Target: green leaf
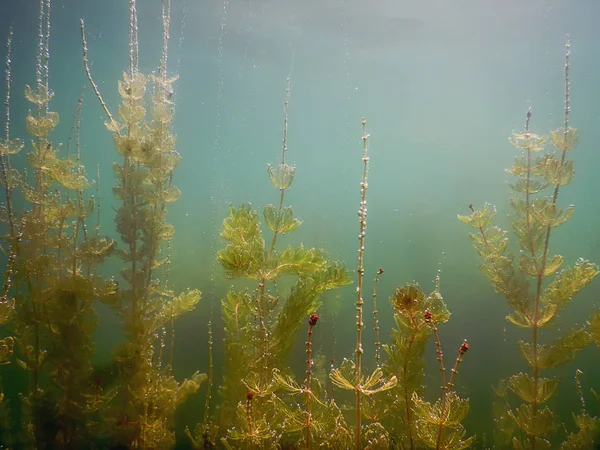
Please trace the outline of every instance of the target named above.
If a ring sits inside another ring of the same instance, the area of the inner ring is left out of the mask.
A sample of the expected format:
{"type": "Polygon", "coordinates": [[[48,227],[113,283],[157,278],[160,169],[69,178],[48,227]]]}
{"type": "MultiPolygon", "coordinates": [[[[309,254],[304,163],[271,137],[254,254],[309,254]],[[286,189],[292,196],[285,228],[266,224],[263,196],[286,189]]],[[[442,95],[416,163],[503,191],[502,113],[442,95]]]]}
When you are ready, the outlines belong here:
{"type": "Polygon", "coordinates": [[[262,274],[265,280],[273,280],[284,274],[288,274],[303,275],[323,269],[326,263],[324,251],[315,248],[307,249],[301,246],[296,249],[289,247],[279,254],[275,253],[271,267],[262,274]]]}
{"type": "Polygon", "coordinates": [[[587,323],[591,339],[592,339],[600,349],[600,310],[596,310],[587,323]]]}
{"type": "Polygon", "coordinates": [[[295,173],[295,167],[284,163],[280,164],[274,168],[270,165],[267,166],[268,173],[272,182],[275,187],[281,190],[284,190],[290,187],[293,181],[295,173]]]}
{"type": "Polygon", "coordinates": [[[565,441],[560,445],[560,450],[594,450],[597,448],[598,438],[600,435],[600,417],[590,417],[587,413],[583,412],[583,413],[573,418],[578,429],[577,432],[570,433],[565,441]]]}
{"type": "Polygon", "coordinates": [[[469,235],[474,244],[474,246],[479,255],[484,259],[489,259],[495,257],[504,253],[508,244],[507,233],[506,231],[494,226],[485,229],[483,233],[479,232],[470,233],[469,235]]]}
{"type": "Polygon", "coordinates": [[[20,152],[25,145],[19,139],[15,139],[7,142],[0,140],[0,155],[7,155],[16,154],[20,152]]]}
{"type": "Polygon", "coordinates": [[[543,227],[556,227],[566,222],[570,218],[574,211],[574,207],[571,205],[565,210],[558,208],[546,199],[545,198],[543,203],[534,204],[534,206],[531,210],[533,218],[543,227]]]}
{"type": "Polygon", "coordinates": [[[14,338],[9,336],[2,339],[0,339],[0,365],[4,365],[9,364],[12,357],[13,356],[15,340],[14,338]]]}
{"type": "Polygon", "coordinates": [[[527,275],[532,276],[538,276],[538,263],[537,258],[528,255],[524,253],[521,253],[519,259],[519,267],[522,272],[527,275]]]}
{"type": "Polygon", "coordinates": [[[560,255],[554,255],[553,257],[546,262],[542,276],[545,277],[549,276],[553,274],[559,270],[563,263],[563,257],[560,255]]]}
{"type": "Polygon", "coordinates": [[[166,304],[163,311],[164,316],[169,320],[176,319],[185,313],[193,311],[196,305],[200,301],[201,295],[200,289],[188,289],[187,290],[178,295],[166,304]]]}
{"type": "Polygon", "coordinates": [[[423,308],[423,304],[425,300],[425,294],[422,288],[416,283],[408,283],[403,286],[396,289],[390,300],[394,309],[397,314],[410,317],[414,315],[415,311],[420,312],[423,308]]]}
{"type": "Polygon", "coordinates": [[[591,282],[598,273],[598,266],[580,258],[573,267],[567,267],[558,274],[552,283],[547,286],[542,295],[542,302],[556,306],[558,311],[562,310],[572,299],[577,293],[591,282]]]}
{"type": "Polygon", "coordinates": [[[40,83],[34,88],[28,85],[25,86],[25,96],[27,100],[36,105],[40,107],[48,104],[54,95],[54,93],[48,90],[45,85],[40,83]]]}
{"type": "Polygon", "coordinates": [[[446,427],[453,427],[459,425],[461,421],[465,418],[469,410],[469,399],[462,399],[453,391],[448,391],[445,397],[445,403],[443,409],[439,399],[432,404],[423,400],[414,392],[412,398],[415,406],[414,409],[415,414],[419,420],[422,420],[431,424],[442,425],[446,427]]]}
{"type": "MultiPolygon", "coordinates": [[[[539,263],[537,257],[533,257],[527,256],[523,253],[521,253],[519,262],[520,270],[524,273],[531,276],[537,276],[540,272],[539,263]]],[[[551,275],[557,271],[561,267],[563,263],[563,257],[560,255],[555,255],[553,258],[548,260],[545,265],[542,275],[544,277],[551,275]]]]}
{"type": "Polygon", "coordinates": [[[351,283],[348,273],[344,266],[338,263],[332,263],[322,270],[308,273],[301,277],[293,287],[278,316],[272,335],[272,353],[274,360],[283,361],[291,348],[297,332],[305,323],[303,319],[317,310],[320,306],[320,297],[323,292],[351,283]]]}
{"type": "Polygon", "coordinates": [[[532,152],[539,152],[544,150],[544,147],[549,137],[544,136],[540,136],[532,133],[512,133],[512,137],[509,137],[509,141],[515,148],[526,151],[528,150],[532,152]]]}
{"type": "Polygon", "coordinates": [[[475,210],[470,216],[457,215],[457,218],[462,222],[471,226],[475,228],[486,228],[490,224],[494,217],[496,213],[496,209],[489,204],[486,203],[481,210],[475,210]]]}
{"type": "Polygon", "coordinates": [[[242,276],[246,276],[252,279],[257,279],[259,270],[264,260],[264,255],[261,248],[240,244],[229,244],[226,248],[218,252],[217,259],[226,272],[227,277],[232,278],[236,278],[242,276]]]}
{"type": "Polygon", "coordinates": [[[45,116],[35,117],[29,114],[26,118],[26,126],[27,132],[33,136],[40,137],[46,137],[50,135],[59,122],[59,116],[57,112],[48,112],[45,116]]]}
{"type": "Polygon", "coordinates": [[[552,413],[550,409],[546,407],[537,410],[536,414],[533,413],[533,406],[530,404],[523,404],[514,411],[509,411],[509,414],[518,426],[526,433],[531,436],[541,437],[547,434],[556,428],[552,413]]]}
{"type": "Polygon", "coordinates": [[[569,184],[572,180],[575,174],[574,165],[573,161],[567,160],[563,162],[554,158],[547,158],[542,167],[543,169],[543,176],[548,182],[554,185],[559,185],[561,186],[569,184]]]}
{"type": "Polygon", "coordinates": [[[229,215],[223,222],[221,236],[230,241],[226,248],[218,252],[217,258],[219,262],[224,268],[228,277],[233,278],[245,275],[252,279],[256,279],[259,270],[262,266],[265,258],[264,251],[264,242],[260,228],[260,224],[257,213],[251,209],[250,205],[246,204],[236,208],[230,206],[229,211],[229,215]]]}
{"type": "Polygon", "coordinates": [[[264,218],[267,225],[270,230],[277,233],[278,227],[278,217],[276,208],[273,204],[269,204],[264,208],[263,213],[264,218]]]}
{"type": "Polygon", "coordinates": [[[539,180],[533,179],[528,179],[521,177],[514,183],[509,183],[510,188],[519,193],[524,193],[535,194],[545,189],[549,184],[539,180]]]}
{"type": "MultiPolygon", "coordinates": [[[[516,156],[514,164],[511,168],[505,170],[509,173],[514,176],[519,176],[526,175],[528,171],[527,166],[527,158],[524,156],[516,156]]],[[[531,171],[531,167],[529,170],[531,171]]]]}
{"type": "Polygon", "coordinates": [[[282,234],[290,233],[296,229],[301,225],[302,221],[293,216],[293,208],[289,206],[283,209],[280,216],[278,216],[277,211],[274,205],[270,204],[265,207],[264,212],[264,217],[268,227],[274,232],[282,234]]]}
{"type": "Polygon", "coordinates": [[[537,388],[534,378],[524,373],[520,373],[510,377],[507,386],[525,402],[530,403],[538,402],[538,404],[545,403],[555,392],[558,386],[558,379],[556,378],[549,379],[543,378],[538,378],[537,383],[537,388]]]}
{"type": "Polygon", "coordinates": [[[260,224],[257,213],[251,209],[250,204],[245,204],[237,207],[229,206],[229,215],[223,222],[220,236],[236,244],[247,244],[256,241],[261,241],[264,243],[260,229],[260,224]]]}
{"type": "Polygon", "coordinates": [[[541,369],[555,368],[565,364],[574,359],[577,353],[586,347],[592,342],[589,334],[584,328],[571,330],[565,335],[558,338],[549,345],[537,345],[537,365],[536,362],[532,344],[521,341],[519,343],[521,351],[525,359],[532,367],[536,366],[541,369]]]}
{"type": "Polygon", "coordinates": [[[566,128],[562,127],[555,130],[550,133],[550,138],[555,148],[560,151],[571,151],[577,146],[579,138],[579,130],[575,128],[569,127],[565,134],[565,129],[566,128]]]}

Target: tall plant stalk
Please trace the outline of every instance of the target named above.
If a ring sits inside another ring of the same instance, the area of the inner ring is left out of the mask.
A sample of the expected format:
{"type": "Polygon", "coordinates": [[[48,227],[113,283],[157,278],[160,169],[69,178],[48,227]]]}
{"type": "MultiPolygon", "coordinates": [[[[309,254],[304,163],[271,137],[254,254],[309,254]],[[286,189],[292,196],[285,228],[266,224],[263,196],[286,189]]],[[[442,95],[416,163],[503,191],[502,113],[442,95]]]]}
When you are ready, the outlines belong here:
{"type": "Polygon", "coordinates": [[[363,156],[363,173],[360,185],[361,200],[358,212],[359,218],[359,231],[358,264],[357,271],[358,277],[356,291],[356,346],[354,351],[355,355],[354,361],[345,360],[341,367],[333,369],[330,373],[330,378],[333,384],[342,389],[354,391],[355,395],[355,433],[354,438],[356,450],[362,449],[362,399],[364,395],[369,396],[393,388],[397,382],[396,375],[385,379],[381,368],[377,367],[368,377],[362,375],[362,360],[363,350],[362,343],[363,315],[364,253],[364,249],[366,233],[368,174],[369,163],[368,142],[369,136],[366,131],[366,119],[362,118],[361,122],[362,126],[363,156]]]}
{"type": "Polygon", "coordinates": [[[531,108],[527,111],[523,133],[514,133],[508,141],[522,153],[515,158],[515,164],[507,171],[517,178],[510,186],[519,196],[510,200],[514,210],[513,229],[518,239],[520,249],[518,265],[513,263],[514,257],[507,252],[506,232],[490,225],[496,212],[488,205],[479,210],[470,205],[472,216],[459,216],[459,219],[477,229],[471,236],[483,261],[481,268],[497,292],[504,296],[514,311],[506,318],[515,325],[531,329],[531,343],[519,342],[521,353],[531,368],[530,374],[521,373],[511,376],[506,385],[524,402],[517,408],[506,411],[522,432],[526,443],[519,441],[520,448],[540,449],[549,448],[548,434],[555,428],[554,412],[545,404],[557,389],[559,380],[540,376],[543,370],[560,366],[573,359],[578,351],[589,343],[589,336],[583,328],[572,329],[549,344],[540,344],[542,329],[552,325],[558,315],[581,289],[591,282],[598,272],[598,266],[580,258],[574,266],[561,269],[564,258],[560,255],[549,255],[551,233],[554,228],[568,221],[574,210],[572,206],[562,210],[557,204],[560,187],[569,184],[574,176],[574,163],[565,156],[577,147],[579,131],[570,126],[571,99],[570,80],[570,40],[567,34],[564,70],[564,114],[563,127],[551,132],[549,139],[530,132],[531,108]],[[548,198],[537,195],[549,188],[553,192],[548,198]],[[553,151],[544,152],[548,139],[552,143],[553,151]],[[529,282],[533,278],[533,291],[529,282]],[[553,275],[554,281],[546,282],[553,275]]]}
{"type": "MultiPolygon", "coordinates": [[[[362,330],[364,326],[363,317],[363,296],[364,262],[364,249],[366,233],[368,174],[369,161],[368,148],[368,140],[369,136],[366,131],[366,120],[364,117],[361,122],[362,123],[363,157],[363,173],[360,186],[361,198],[359,210],[359,228],[358,265],[357,272],[358,276],[356,292],[356,325],[357,331],[356,335],[355,364],[356,378],[359,383],[362,375],[362,356],[363,352],[362,343],[362,330]]],[[[357,450],[362,448],[361,426],[362,412],[362,394],[361,390],[357,388],[355,392],[355,447],[357,450]]]]}

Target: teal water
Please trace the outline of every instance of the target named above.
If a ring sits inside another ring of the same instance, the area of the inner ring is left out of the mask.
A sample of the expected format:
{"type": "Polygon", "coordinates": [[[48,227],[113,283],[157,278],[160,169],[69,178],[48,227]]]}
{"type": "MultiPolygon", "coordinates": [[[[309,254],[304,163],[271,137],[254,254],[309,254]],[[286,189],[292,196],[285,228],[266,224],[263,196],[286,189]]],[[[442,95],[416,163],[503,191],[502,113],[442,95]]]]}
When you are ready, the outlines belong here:
{"type": "MultiPolygon", "coordinates": [[[[551,249],[571,264],[579,257],[600,263],[600,204],[597,177],[600,160],[599,58],[598,53],[600,4],[591,0],[475,1],[378,1],[210,0],[205,2],[173,0],[169,62],[171,73],[178,75],[174,97],[177,110],[174,128],[183,162],[175,171],[174,183],[184,192],[180,200],[169,207],[169,220],[177,230],[171,245],[171,282],[177,289],[198,288],[204,294],[197,308],[177,322],[174,375],[180,379],[207,368],[207,321],[213,320],[215,332],[215,385],[222,374],[222,326],[219,319],[220,300],[230,285],[214,257],[225,244],[217,235],[229,204],[249,202],[258,207],[278,201],[278,193],[270,184],[265,165],[279,163],[286,81],[290,77],[288,161],[296,165],[296,179],[285,199],[304,222],[300,230],[280,243],[322,247],[355,271],[357,254],[359,184],[362,171],[361,117],[366,117],[371,140],[366,255],[367,279],[365,349],[373,348],[370,297],[371,280],[379,266],[385,270],[378,287],[382,336],[386,342],[394,322],[388,300],[395,287],[415,279],[429,292],[439,270],[442,293],[453,317],[439,330],[449,355],[467,337],[471,346],[460,371],[457,390],[471,399],[471,411],[464,423],[469,433],[491,437],[491,388],[499,379],[527,369],[517,348],[517,339],[529,337],[503,319],[511,310],[477,269],[479,260],[468,238],[469,229],[455,218],[468,212],[467,204],[495,204],[501,226],[509,227],[507,172],[516,153],[506,137],[522,128],[527,108],[533,108],[532,131],[541,134],[562,126],[564,93],[564,43],[567,32],[571,39],[572,124],[582,132],[579,146],[574,153],[576,180],[561,191],[559,203],[577,208],[573,218],[553,234],[551,249]]],[[[53,135],[54,142],[66,142],[77,100],[86,85],[81,128],[82,157],[90,178],[96,179],[95,166],[100,166],[101,234],[120,239],[114,228],[112,162],[118,159],[100,106],[84,74],[78,20],[85,18],[91,70],[108,106],[114,111],[119,101],[115,83],[128,67],[128,10],[123,1],[82,2],[54,0],[51,13],[50,84],[55,94],[51,108],[61,114],[61,124],[53,135]]],[[[29,106],[22,96],[25,84],[34,84],[39,3],[31,0],[6,0],[0,4],[0,40],[14,27],[11,135],[28,141],[24,125],[29,106]]],[[[354,285],[328,293],[324,300],[340,299],[339,315],[326,307],[314,339],[327,361],[353,357],[355,328],[354,285]]],[[[551,403],[570,429],[579,401],[573,377],[576,368],[582,369],[584,386],[600,391],[600,352],[592,345],[555,373],[565,379],[551,403]]],[[[139,2],[140,70],[150,72],[158,65],[162,40],[159,0],[139,2]]],[[[585,322],[598,303],[600,284],[596,279],[562,315],[561,331],[585,322]]],[[[111,348],[122,339],[118,323],[111,312],[100,308],[101,322],[95,337],[97,362],[109,361],[111,348]]],[[[203,389],[182,407],[176,423],[181,449],[188,445],[181,430],[202,420],[203,389]]],[[[4,390],[12,399],[25,384],[15,365],[5,367],[4,390]]],[[[427,352],[426,383],[432,392],[439,384],[433,341],[427,352]]],[[[304,336],[298,336],[290,366],[302,377],[304,336]]],[[[119,262],[110,260],[100,269],[104,275],[118,274],[119,262]]],[[[13,161],[15,166],[24,165],[24,152],[13,161]]]]}

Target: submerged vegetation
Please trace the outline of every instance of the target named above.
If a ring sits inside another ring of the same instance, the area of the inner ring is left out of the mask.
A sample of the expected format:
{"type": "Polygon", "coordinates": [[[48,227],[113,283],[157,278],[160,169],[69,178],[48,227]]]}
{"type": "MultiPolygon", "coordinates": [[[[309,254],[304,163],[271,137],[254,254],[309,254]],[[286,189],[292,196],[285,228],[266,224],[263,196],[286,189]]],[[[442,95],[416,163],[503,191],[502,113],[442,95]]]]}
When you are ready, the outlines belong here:
{"type": "MultiPolygon", "coordinates": [[[[567,157],[578,145],[579,131],[570,126],[571,101],[570,80],[570,44],[568,36],[566,47],[564,125],[547,136],[536,135],[530,131],[531,109],[527,111],[523,133],[513,133],[509,141],[520,153],[508,172],[517,179],[509,186],[518,195],[510,200],[513,209],[512,228],[518,242],[519,254],[516,259],[510,252],[507,231],[491,225],[496,210],[487,204],[480,211],[470,204],[471,216],[459,216],[460,220],[476,229],[470,236],[482,261],[480,268],[492,285],[495,291],[505,297],[513,312],[506,318],[510,323],[531,331],[531,342],[519,341],[519,348],[523,358],[530,367],[530,373],[521,372],[501,381],[496,391],[499,396],[505,399],[505,411],[500,410],[498,422],[502,445],[512,445],[516,449],[552,449],[551,438],[560,425],[558,417],[547,404],[559,386],[560,378],[543,376],[544,372],[568,363],[597,336],[597,315],[584,327],[578,327],[557,336],[551,344],[544,344],[544,331],[557,323],[558,316],[580,291],[598,275],[598,266],[581,258],[573,266],[564,268],[562,255],[550,255],[550,239],[553,230],[568,221],[574,211],[572,204],[565,209],[558,206],[560,188],[570,184],[574,176],[574,162],[567,157]],[[507,397],[508,390],[517,395],[520,405],[511,407],[507,397]],[[546,151],[548,141],[552,149],[546,151]],[[541,196],[549,190],[550,196],[541,196]]],[[[595,448],[600,437],[597,420],[590,419],[582,405],[582,414],[575,419],[580,433],[568,437],[561,448],[583,448],[595,448]]],[[[579,391],[581,387],[577,378],[579,391]]]]}
{"type": "Polygon", "coordinates": [[[284,106],[281,156],[277,164],[267,166],[267,175],[279,196],[260,210],[249,204],[231,205],[219,231],[224,244],[214,257],[233,284],[221,300],[221,317],[214,324],[223,335],[223,346],[213,348],[213,322],[209,322],[208,361],[187,379],[177,380],[174,375],[175,320],[194,309],[201,297],[197,288],[177,292],[170,278],[170,244],[176,230],[168,221],[168,206],[183,194],[172,182],[180,158],[173,129],[175,77],[169,74],[168,55],[171,3],[162,0],[162,44],[157,71],[145,74],[139,68],[137,3],[129,0],[129,67],[114,85],[120,99],[115,112],[107,105],[90,69],[84,20],[80,24],[84,73],[105,114],[116,152],[113,167],[114,230],[100,229],[99,167],[92,182],[83,164],[81,123],[85,88],[78,101],[65,149],[52,138],[60,117],[50,106],[54,95],[50,85],[50,0],[41,0],[35,80],[24,90],[30,109],[24,124],[31,140],[24,170],[13,159],[26,145],[11,136],[11,73],[12,29],[7,40],[4,135],[0,141],[0,178],[5,190],[1,213],[6,261],[0,306],[0,365],[14,364],[27,381],[17,388],[0,383],[0,440],[3,447],[49,449],[108,448],[162,449],[174,447],[178,438],[194,448],[261,449],[439,449],[489,448],[591,450],[600,443],[600,419],[588,411],[581,370],[574,375],[581,408],[567,425],[550,401],[562,381],[550,371],[575,359],[580,351],[594,342],[600,348],[600,312],[594,313],[584,325],[550,338],[548,331],[575,296],[598,275],[598,266],[583,259],[563,269],[563,257],[549,253],[552,230],[568,221],[575,209],[559,207],[559,192],[574,179],[574,163],[568,158],[577,145],[579,132],[570,125],[570,45],[567,41],[565,69],[565,110],[563,126],[546,137],[531,133],[532,112],[528,109],[523,133],[514,133],[509,142],[520,152],[509,172],[514,177],[511,221],[517,247],[509,246],[508,232],[492,225],[495,208],[469,206],[471,214],[458,218],[475,229],[471,236],[481,260],[480,270],[512,309],[508,322],[529,332],[530,340],[517,344],[529,369],[500,381],[496,390],[494,443],[484,443],[463,426],[471,404],[455,387],[462,364],[477,368],[477,360],[465,361],[470,343],[460,342],[452,363],[445,357],[441,337],[451,315],[442,297],[439,273],[429,295],[415,282],[400,284],[389,297],[395,325],[389,334],[381,329],[378,312],[379,280],[384,271],[367,268],[367,198],[370,157],[366,119],[362,119],[362,171],[358,215],[358,256],[354,296],[356,336],[353,355],[337,364],[333,359],[327,375],[318,349],[328,332],[314,333],[328,323],[319,317],[328,292],[353,283],[346,265],[330,259],[326,249],[284,244],[286,239],[302,225],[286,195],[295,180],[296,167],[290,163],[287,134],[291,82],[288,78],[284,106]],[[94,334],[98,326],[98,302],[110,307],[124,335],[107,365],[95,365],[94,334]],[[197,426],[176,436],[175,410],[204,383],[206,394],[204,412],[186,422],[197,426]],[[367,273],[374,273],[372,298],[374,349],[365,344],[367,273]],[[304,337],[302,377],[290,362],[300,335],[304,337]],[[213,352],[223,351],[222,377],[214,381],[213,352]],[[426,387],[425,366],[439,370],[439,380],[426,387]],[[211,401],[215,389],[219,400],[211,401]]]}

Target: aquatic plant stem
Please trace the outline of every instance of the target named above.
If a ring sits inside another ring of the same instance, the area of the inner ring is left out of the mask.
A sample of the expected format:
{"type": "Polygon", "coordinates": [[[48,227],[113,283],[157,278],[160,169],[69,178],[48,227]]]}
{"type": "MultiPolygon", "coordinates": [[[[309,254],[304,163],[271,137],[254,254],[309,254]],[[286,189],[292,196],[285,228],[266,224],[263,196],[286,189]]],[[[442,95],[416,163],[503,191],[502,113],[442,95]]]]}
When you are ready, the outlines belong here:
{"type": "MultiPolygon", "coordinates": [[[[5,303],[9,301],[9,292],[13,282],[14,268],[19,248],[19,243],[23,233],[17,233],[14,221],[14,215],[12,205],[12,187],[9,175],[11,167],[10,162],[10,110],[11,88],[11,65],[12,41],[14,32],[12,27],[10,27],[7,39],[6,46],[7,51],[5,63],[5,108],[4,143],[0,145],[0,149],[3,149],[0,154],[0,164],[2,180],[5,188],[5,194],[6,210],[8,218],[11,245],[8,257],[8,262],[5,271],[0,302],[5,303]]],[[[17,141],[13,144],[20,146],[20,141],[17,141]]]]}
{"type": "MultiPolygon", "coordinates": [[[[533,347],[534,365],[533,369],[534,389],[534,400],[532,404],[533,412],[533,421],[537,420],[537,413],[539,405],[538,395],[539,375],[539,353],[538,348],[539,322],[539,314],[541,299],[543,281],[548,259],[549,244],[552,225],[548,224],[546,228],[546,233],[541,262],[538,266],[539,268],[537,276],[535,304],[532,332],[533,336],[533,347]]],[[[565,146],[562,151],[557,180],[560,180],[566,157],[567,138],[569,130],[570,100],[570,38],[567,34],[565,48],[566,48],[565,57],[564,73],[565,85],[565,96],[564,119],[563,141],[565,146]]],[[[560,181],[555,184],[551,202],[552,209],[555,210],[559,192],[560,185],[560,181]]],[[[532,434],[531,438],[532,450],[535,450],[536,444],[536,436],[532,434]]]]}
{"type": "Polygon", "coordinates": [[[88,56],[88,51],[87,42],[85,36],[85,27],[84,20],[80,18],[80,26],[82,46],[83,56],[83,63],[85,72],[88,79],[93,89],[95,94],[99,101],[101,106],[108,118],[110,122],[113,129],[118,129],[118,125],[114,119],[107,106],[97,86],[92,77],[91,72],[89,67],[88,56]]]}
{"type": "Polygon", "coordinates": [[[10,110],[11,88],[11,59],[13,32],[12,26],[10,29],[6,44],[7,54],[5,64],[5,79],[6,83],[5,92],[5,106],[4,143],[1,149],[5,145],[5,150],[0,155],[0,163],[2,179],[5,187],[5,197],[11,240],[15,238],[15,229],[12,205],[12,186],[11,186],[8,173],[10,169],[9,149],[10,145],[10,110]]]}
{"type": "Polygon", "coordinates": [[[380,369],[380,350],[381,346],[380,337],[380,330],[378,318],[377,299],[377,287],[379,280],[379,276],[385,272],[381,267],[376,274],[374,281],[373,292],[373,308],[374,324],[373,328],[375,333],[375,357],[376,367],[380,369]]]}
{"type": "MultiPolygon", "coordinates": [[[[281,164],[282,166],[286,164],[285,160],[287,149],[288,120],[288,112],[290,92],[290,85],[291,81],[289,77],[287,80],[286,95],[284,105],[284,119],[283,128],[282,149],[281,164]]],[[[281,223],[281,214],[283,207],[285,188],[280,188],[280,196],[278,208],[277,225],[272,238],[268,254],[268,258],[270,259],[274,250],[279,231],[279,227],[281,223]]]]}
{"type": "Polygon", "coordinates": [[[311,433],[310,429],[311,423],[311,407],[312,385],[312,368],[313,362],[311,357],[312,351],[311,344],[312,346],[312,340],[313,327],[317,324],[319,317],[317,314],[312,314],[310,317],[308,322],[309,326],[308,334],[306,343],[307,365],[305,384],[304,388],[305,398],[305,418],[306,440],[306,449],[311,450],[311,433]]]}
{"type": "Polygon", "coordinates": [[[447,389],[454,389],[454,380],[458,372],[458,367],[462,361],[463,357],[469,349],[469,345],[466,338],[463,343],[460,345],[454,367],[451,370],[451,374],[450,379],[447,384],[447,389]]]}
{"type": "MultiPolygon", "coordinates": [[[[408,356],[410,353],[420,327],[417,324],[414,311],[411,308],[410,313],[410,320],[411,324],[410,329],[411,331],[407,348],[407,356],[404,360],[402,371],[402,378],[405,385],[407,385],[409,364],[409,358],[408,356]]],[[[411,395],[405,386],[404,400],[405,414],[406,412],[407,431],[409,439],[410,450],[414,450],[414,440],[412,426],[412,413],[411,415],[412,407],[411,395]]]]}
{"type": "Polygon", "coordinates": [[[213,342],[212,323],[210,320],[208,323],[208,369],[207,390],[205,400],[203,421],[206,429],[209,422],[210,414],[210,405],[212,393],[213,379],[214,368],[213,361],[213,342]]]}
{"type": "Polygon", "coordinates": [[[440,421],[438,425],[438,433],[436,445],[436,450],[440,449],[442,444],[443,438],[445,416],[447,412],[446,409],[446,395],[448,388],[445,379],[445,368],[443,362],[443,354],[437,326],[433,320],[433,315],[429,310],[425,314],[425,321],[428,323],[432,330],[434,335],[437,355],[441,376],[441,389],[440,412],[440,421]]]}
{"type": "Polygon", "coordinates": [[[254,396],[254,392],[250,391],[248,391],[246,397],[246,416],[248,429],[248,433],[250,436],[254,434],[253,430],[252,411],[252,403],[254,396]]]}
{"type": "Polygon", "coordinates": [[[360,450],[362,446],[361,424],[362,406],[361,375],[362,375],[362,355],[363,351],[362,344],[363,312],[363,306],[364,302],[362,297],[364,273],[364,246],[366,233],[368,172],[369,159],[368,152],[368,140],[369,136],[366,132],[366,119],[362,117],[363,163],[363,174],[361,182],[361,200],[359,210],[359,229],[358,266],[357,270],[358,278],[356,292],[356,324],[357,328],[355,358],[355,429],[355,446],[356,450],[360,450]]]}
{"type": "MultiPolygon", "coordinates": [[[[265,320],[265,302],[267,293],[266,290],[266,278],[263,276],[259,284],[260,291],[258,305],[259,320],[260,324],[262,348],[261,353],[261,358],[263,362],[262,376],[267,376],[269,364],[269,354],[268,335],[265,320]]],[[[283,132],[281,161],[280,166],[284,167],[286,163],[285,160],[287,149],[288,119],[288,110],[289,104],[291,79],[287,78],[286,94],[284,104],[283,132]]],[[[284,203],[285,187],[280,187],[280,192],[276,225],[271,241],[267,255],[267,261],[271,260],[274,252],[281,222],[281,217],[284,203]]]]}

